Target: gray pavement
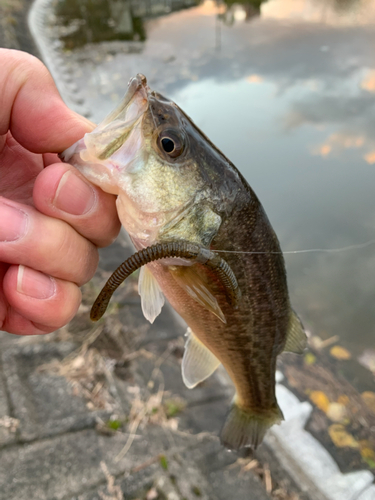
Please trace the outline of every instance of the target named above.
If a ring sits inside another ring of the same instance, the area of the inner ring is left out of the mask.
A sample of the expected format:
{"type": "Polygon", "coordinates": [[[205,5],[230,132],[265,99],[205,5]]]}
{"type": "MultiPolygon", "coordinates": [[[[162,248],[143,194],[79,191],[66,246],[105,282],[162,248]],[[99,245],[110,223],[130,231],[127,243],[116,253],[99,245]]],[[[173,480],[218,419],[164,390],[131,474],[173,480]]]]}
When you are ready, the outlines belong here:
{"type": "Polygon", "coordinates": [[[84,302],[77,316],[68,327],[43,337],[17,338],[2,332],[0,336],[0,500],[55,500],[150,499],[191,500],[195,499],[226,500],[235,492],[236,499],[269,500],[264,484],[253,471],[240,472],[251,459],[237,461],[238,456],[223,449],[217,437],[233,392],[215,376],[192,391],[183,386],[180,370],[184,329],[169,308],[165,308],[153,326],[145,324],[133,280],[126,284],[113,299],[120,307],[114,306],[99,326],[92,327],[88,319],[88,305],[107,272],[104,268],[112,266],[113,262],[131,250],[118,244],[102,252],[102,265],[93,282],[84,288],[84,302]]]}

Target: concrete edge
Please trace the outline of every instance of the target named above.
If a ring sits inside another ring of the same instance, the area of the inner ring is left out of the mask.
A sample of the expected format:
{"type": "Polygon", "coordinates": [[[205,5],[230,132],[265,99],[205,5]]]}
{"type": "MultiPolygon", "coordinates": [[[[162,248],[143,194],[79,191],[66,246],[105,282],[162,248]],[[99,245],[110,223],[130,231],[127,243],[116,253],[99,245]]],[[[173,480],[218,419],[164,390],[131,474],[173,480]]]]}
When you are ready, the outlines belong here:
{"type": "Polygon", "coordinates": [[[90,117],[91,113],[85,103],[83,94],[78,88],[71,72],[66,66],[62,54],[62,46],[60,41],[53,36],[52,30],[48,28],[48,20],[53,14],[52,0],[34,0],[30,8],[28,15],[28,24],[30,32],[32,36],[44,62],[48,68],[63,99],[67,106],[83,116],[90,117]]]}

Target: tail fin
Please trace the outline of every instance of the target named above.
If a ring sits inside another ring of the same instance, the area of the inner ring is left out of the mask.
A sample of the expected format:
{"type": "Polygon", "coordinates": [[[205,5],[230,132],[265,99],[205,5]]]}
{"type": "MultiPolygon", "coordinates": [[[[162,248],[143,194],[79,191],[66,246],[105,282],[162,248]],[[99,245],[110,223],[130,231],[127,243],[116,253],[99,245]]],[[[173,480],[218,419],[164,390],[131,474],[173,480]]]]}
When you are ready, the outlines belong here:
{"type": "Polygon", "coordinates": [[[240,408],[236,403],[233,403],[220,435],[221,443],[227,448],[233,450],[238,450],[244,447],[251,447],[255,450],[262,441],[266,432],[272,425],[280,423],[283,419],[283,415],[279,407],[269,410],[269,412],[260,414],[250,410],[240,408]]]}

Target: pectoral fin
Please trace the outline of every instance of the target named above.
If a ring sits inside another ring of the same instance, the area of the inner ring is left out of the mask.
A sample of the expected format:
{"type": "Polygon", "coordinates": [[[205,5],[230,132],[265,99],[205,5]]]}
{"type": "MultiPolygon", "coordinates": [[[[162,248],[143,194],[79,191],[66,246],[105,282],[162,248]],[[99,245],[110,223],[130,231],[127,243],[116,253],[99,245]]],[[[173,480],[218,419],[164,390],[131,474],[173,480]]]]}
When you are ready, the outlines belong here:
{"type": "Polygon", "coordinates": [[[291,352],[299,354],[303,353],[303,352],[307,345],[307,339],[305,331],[301,321],[292,309],[290,316],[290,318],[288,330],[286,343],[283,351],[291,352]]]}
{"type": "Polygon", "coordinates": [[[180,286],[195,300],[201,305],[216,316],[224,323],[226,323],[225,317],[216,299],[208,289],[202,279],[198,274],[193,267],[186,267],[180,266],[171,271],[173,276],[180,286]]]}
{"type": "Polygon", "coordinates": [[[220,364],[220,362],[204,344],[197,339],[193,332],[189,328],[187,332],[187,340],[185,345],[185,349],[182,362],[182,377],[185,384],[188,388],[192,388],[207,378],[217,369],[220,364]]]}
{"type": "Polygon", "coordinates": [[[141,297],[142,310],[145,317],[150,323],[153,323],[155,319],[160,313],[165,301],[164,295],[159,286],[157,281],[150,271],[147,266],[143,266],[140,271],[138,288],[138,292],[141,297]]]}

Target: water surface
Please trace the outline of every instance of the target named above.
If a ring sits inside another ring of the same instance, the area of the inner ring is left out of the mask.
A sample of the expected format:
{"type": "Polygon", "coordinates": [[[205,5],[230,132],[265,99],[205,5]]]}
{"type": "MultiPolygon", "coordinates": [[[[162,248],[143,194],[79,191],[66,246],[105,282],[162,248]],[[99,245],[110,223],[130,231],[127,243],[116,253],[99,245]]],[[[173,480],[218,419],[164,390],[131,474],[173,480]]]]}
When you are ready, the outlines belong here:
{"type": "MultiPolygon", "coordinates": [[[[84,2],[62,0],[57,3],[58,24],[67,55],[80,65],[76,75],[95,120],[99,122],[124,93],[128,79],[139,71],[147,76],[150,86],[176,101],[243,173],[260,198],[285,250],[343,247],[372,240],[375,236],[375,1],[366,0],[282,0],[230,2],[195,1],[84,2]]],[[[298,255],[285,255],[292,303],[310,331],[324,338],[339,334],[341,343],[358,356],[366,349],[374,347],[375,319],[375,244],[366,248],[336,253],[310,253],[298,255]]]]}

